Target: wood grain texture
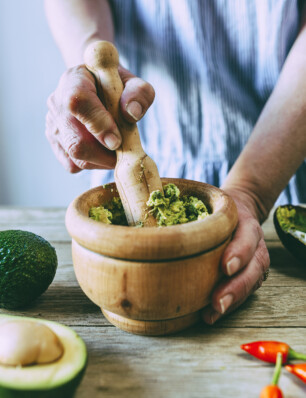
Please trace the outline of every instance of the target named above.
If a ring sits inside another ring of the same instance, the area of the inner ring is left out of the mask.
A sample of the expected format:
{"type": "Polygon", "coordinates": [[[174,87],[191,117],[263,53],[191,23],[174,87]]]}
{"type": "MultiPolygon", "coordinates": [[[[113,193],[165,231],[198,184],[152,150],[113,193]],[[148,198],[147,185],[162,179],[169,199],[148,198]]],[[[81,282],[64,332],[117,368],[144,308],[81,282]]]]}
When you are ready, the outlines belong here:
{"type": "MultiPolygon", "coordinates": [[[[258,397],[262,387],[271,382],[273,371],[273,366],[261,362],[242,352],[239,347],[241,343],[257,340],[259,336],[257,329],[244,328],[224,329],[200,326],[165,338],[153,338],[124,334],[119,330],[95,328],[90,329],[90,337],[80,328],[75,328],[84,337],[90,353],[89,361],[90,375],[88,372],[78,391],[77,398],[85,398],[89,396],[100,397],[157,397],[212,398],[225,397],[229,398],[240,397],[258,397]]],[[[271,339],[286,340],[296,349],[305,350],[305,345],[301,344],[302,336],[298,330],[286,329],[265,329],[260,330],[260,336],[271,339]]],[[[280,380],[280,384],[287,398],[301,398],[305,396],[306,388],[302,382],[294,379],[288,372],[284,372],[280,380]]]]}
{"type": "Polygon", "coordinates": [[[230,241],[238,220],[237,210],[234,201],[223,191],[211,185],[184,179],[162,179],[162,184],[173,183],[179,188],[181,195],[193,195],[203,200],[210,212],[209,216],[197,221],[168,227],[137,228],[106,224],[92,220],[88,216],[90,207],[107,204],[112,197],[118,196],[115,184],[109,184],[105,187],[97,187],[82,194],[69,205],[65,220],[67,229],[72,238],[72,258],[77,279],[85,294],[105,311],[107,319],[127,331],[145,335],[161,335],[180,330],[191,325],[200,316],[193,313],[200,310],[209,303],[213,289],[222,277],[220,266],[221,258],[230,241]]]}
{"type": "MultiPolygon", "coordinates": [[[[65,209],[26,209],[1,207],[0,212],[0,230],[8,229],[15,225],[19,225],[28,230],[41,230],[44,238],[51,236],[50,240],[56,249],[59,261],[59,267],[54,281],[47,291],[34,303],[26,309],[15,311],[0,310],[1,313],[39,317],[57,321],[73,327],[85,341],[89,352],[89,364],[84,378],[74,398],[96,397],[153,398],[169,397],[174,398],[231,398],[258,397],[262,387],[272,381],[273,367],[247,355],[239,347],[243,343],[261,339],[273,339],[287,342],[297,351],[306,352],[305,330],[306,326],[306,269],[285,250],[273,232],[273,226],[267,222],[263,229],[269,232],[267,242],[271,259],[271,268],[269,278],[257,292],[235,312],[211,327],[200,324],[188,330],[166,337],[143,337],[126,333],[112,326],[103,316],[99,308],[88,299],[78,285],[73,271],[70,240],[67,236],[64,225],[65,209]]],[[[280,384],[286,398],[305,398],[306,388],[303,383],[284,370],[281,375],[280,384]]]]}
{"type": "Polygon", "coordinates": [[[116,258],[106,257],[88,250],[73,241],[73,262],[77,279],[85,294],[94,302],[102,308],[119,315],[136,320],[162,320],[180,317],[194,312],[202,308],[209,303],[212,290],[222,276],[219,266],[220,258],[229,240],[214,250],[187,258],[168,261],[151,262],[139,261],[127,261],[116,258]]]}
{"type": "Polygon", "coordinates": [[[113,183],[91,189],[76,198],[68,207],[65,219],[67,229],[72,238],[81,245],[94,252],[110,257],[133,260],[166,260],[195,255],[215,248],[226,241],[232,234],[238,222],[238,216],[236,206],[231,197],[221,190],[208,184],[185,179],[173,178],[162,178],[163,185],[171,183],[178,187],[182,196],[187,195],[192,195],[202,200],[207,206],[210,212],[209,217],[193,222],[174,225],[166,228],[162,227],[142,228],[128,228],[124,226],[101,223],[89,218],[88,214],[91,207],[107,203],[114,197],[118,196],[115,183],[113,183]]]}

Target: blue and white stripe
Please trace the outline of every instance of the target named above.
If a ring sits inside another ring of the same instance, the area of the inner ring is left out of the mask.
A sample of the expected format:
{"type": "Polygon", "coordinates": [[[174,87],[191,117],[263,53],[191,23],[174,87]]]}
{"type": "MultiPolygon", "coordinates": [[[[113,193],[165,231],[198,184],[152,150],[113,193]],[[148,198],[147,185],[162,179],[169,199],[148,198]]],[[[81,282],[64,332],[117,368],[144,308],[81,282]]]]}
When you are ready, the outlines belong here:
{"type": "MultiPolygon", "coordinates": [[[[297,35],[300,15],[297,0],[111,0],[116,30],[116,44],[124,61],[132,72],[150,82],[156,90],[156,100],[139,125],[142,141],[146,151],[157,163],[161,176],[188,178],[220,186],[248,139],[264,105],[272,91],[288,53],[297,35]]],[[[278,202],[306,202],[306,164],[305,161],[280,198],[278,202]]],[[[95,172],[92,184],[98,184],[113,179],[111,172],[95,172]]]]}

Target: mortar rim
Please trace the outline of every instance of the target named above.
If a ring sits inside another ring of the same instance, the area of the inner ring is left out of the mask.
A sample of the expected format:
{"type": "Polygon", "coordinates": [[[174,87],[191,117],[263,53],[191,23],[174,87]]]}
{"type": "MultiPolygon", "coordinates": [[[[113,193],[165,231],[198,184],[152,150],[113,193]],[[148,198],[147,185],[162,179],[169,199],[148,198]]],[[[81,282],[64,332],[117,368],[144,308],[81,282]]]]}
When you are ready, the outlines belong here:
{"type": "MultiPolygon", "coordinates": [[[[163,184],[174,183],[183,191],[196,194],[202,199],[205,195],[209,197],[212,214],[205,219],[168,227],[154,227],[138,228],[104,224],[90,219],[84,210],[84,202],[100,193],[106,193],[105,188],[101,186],[87,190],[72,201],[67,208],[65,221],[67,229],[71,237],[84,247],[97,253],[111,257],[135,260],[162,260],[192,255],[215,247],[227,239],[234,231],[238,222],[238,216],[236,206],[232,198],[219,188],[205,183],[191,180],[174,178],[161,178],[163,184]],[[200,238],[205,235],[205,239],[200,238]]],[[[116,183],[110,183],[108,187],[114,187],[116,183]]]]}

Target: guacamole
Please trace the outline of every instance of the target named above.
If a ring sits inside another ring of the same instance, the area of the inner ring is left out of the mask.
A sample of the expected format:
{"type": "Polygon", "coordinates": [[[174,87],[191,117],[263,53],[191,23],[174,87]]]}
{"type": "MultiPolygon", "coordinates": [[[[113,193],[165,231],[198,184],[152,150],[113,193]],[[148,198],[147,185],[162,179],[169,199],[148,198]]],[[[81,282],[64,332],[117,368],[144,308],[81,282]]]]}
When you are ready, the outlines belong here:
{"type": "MultiPolygon", "coordinates": [[[[174,184],[171,183],[164,186],[164,193],[158,190],[151,193],[148,202],[147,200],[148,213],[151,213],[156,218],[158,226],[168,226],[177,224],[181,224],[202,219],[208,216],[209,213],[204,203],[196,197],[187,195],[180,197],[180,189],[174,184]]],[[[124,211],[120,198],[114,197],[111,202],[102,206],[92,207],[89,212],[89,218],[109,224],[122,225],[127,225],[127,221],[125,216],[124,211]]]]}
{"type": "Polygon", "coordinates": [[[276,216],[279,224],[281,228],[284,232],[289,233],[299,239],[302,243],[306,244],[306,222],[305,213],[297,212],[294,207],[289,205],[290,206],[281,206],[277,208],[276,212],[276,216]]]}
{"type": "Polygon", "coordinates": [[[128,225],[121,200],[119,197],[114,197],[111,201],[103,206],[99,206],[90,208],[89,213],[89,217],[95,220],[108,224],[123,225],[127,226],[128,225]]]}
{"type": "Polygon", "coordinates": [[[149,212],[153,214],[156,219],[159,226],[167,226],[186,223],[192,221],[202,219],[209,215],[207,208],[201,200],[193,196],[186,196],[180,197],[180,190],[175,184],[167,184],[164,188],[164,194],[160,191],[154,191],[151,193],[147,204],[149,208],[149,212]]]}

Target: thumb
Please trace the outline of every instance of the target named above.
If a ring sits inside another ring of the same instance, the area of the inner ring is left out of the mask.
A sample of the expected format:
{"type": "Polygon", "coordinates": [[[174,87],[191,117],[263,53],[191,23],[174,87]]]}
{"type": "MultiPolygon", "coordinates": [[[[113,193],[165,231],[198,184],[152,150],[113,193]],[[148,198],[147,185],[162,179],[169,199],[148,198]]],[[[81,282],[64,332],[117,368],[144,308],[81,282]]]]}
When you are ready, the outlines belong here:
{"type": "Polygon", "coordinates": [[[120,101],[120,107],[124,118],[129,122],[134,123],[141,119],[144,115],[153,102],[155,96],[155,92],[152,86],[147,82],[140,78],[133,75],[127,70],[120,66],[119,69],[119,73],[124,85],[124,89],[120,101]]]}

